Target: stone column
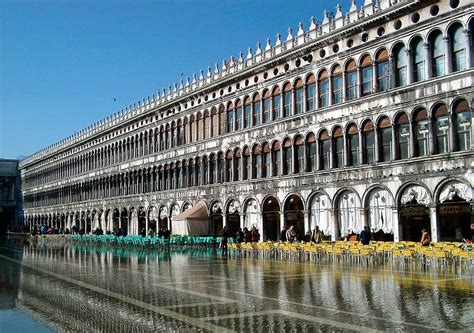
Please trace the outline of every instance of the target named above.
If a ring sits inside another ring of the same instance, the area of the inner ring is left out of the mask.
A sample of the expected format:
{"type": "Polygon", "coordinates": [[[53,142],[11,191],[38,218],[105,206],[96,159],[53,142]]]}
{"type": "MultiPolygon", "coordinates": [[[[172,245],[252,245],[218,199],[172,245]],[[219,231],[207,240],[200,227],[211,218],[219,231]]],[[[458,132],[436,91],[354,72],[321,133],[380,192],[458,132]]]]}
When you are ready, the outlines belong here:
{"type": "Polygon", "coordinates": [[[226,215],[227,214],[223,213],[222,218],[223,223],[223,227],[226,227],[227,225],[227,220],[226,215]]]}
{"type": "Polygon", "coordinates": [[[283,229],[285,225],[285,219],[284,212],[282,211],[280,211],[280,229],[278,230],[283,230],[283,229]]]}
{"type": "Polygon", "coordinates": [[[308,111],[307,106],[308,103],[307,102],[308,93],[307,92],[307,86],[304,82],[303,87],[303,113],[306,113],[308,111]]]}
{"type": "Polygon", "coordinates": [[[293,86],[291,90],[291,92],[292,100],[290,113],[290,117],[296,114],[296,91],[293,86]]]}
{"type": "Polygon", "coordinates": [[[429,206],[430,217],[431,237],[432,242],[438,242],[440,239],[440,231],[438,227],[438,218],[436,210],[436,206],[437,205],[433,204],[429,206]]]}
{"type": "Polygon", "coordinates": [[[443,39],[445,43],[445,73],[448,74],[452,73],[452,57],[450,43],[450,38],[448,37],[444,37],[443,39]]]}
{"type": "Polygon", "coordinates": [[[466,43],[466,68],[468,68],[468,69],[473,66],[473,61],[472,52],[474,52],[474,51],[471,44],[470,32],[472,32],[468,29],[463,30],[463,31],[465,35],[466,43]]]}
{"type": "Polygon", "coordinates": [[[309,219],[309,212],[308,210],[304,210],[303,212],[304,216],[304,230],[305,228],[304,232],[310,231],[311,233],[311,229],[309,219]]]}
{"type": "Polygon", "coordinates": [[[409,131],[410,129],[410,134],[409,149],[409,153],[408,157],[415,157],[415,147],[416,133],[416,129],[414,126],[414,125],[413,121],[410,120],[409,124],[410,126],[409,131]]]}
{"type": "Polygon", "coordinates": [[[331,239],[332,241],[336,241],[339,235],[339,229],[337,223],[337,209],[334,208],[329,210],[330,225],[332,226],[331,235],[331,239]]]}
{"type": "Polygon", "coordinates": [[[329,92],[328,101],[328,106],[333,105],[333,78],[332,74],[330,75],[328,75],[328,94],[329,92]]]}
{"type": "Polygon", "coordinates": [[[423,44],[424,48],[424,52],[425,70],[425,79],[429,79],[433,77],[432,68],[431,63],[432,65],[431,58],[430,46],[427,42],[423,44]]]}
{"type": "Polygon", "coordinates": [[[374,154],[374,162],[379,162],[380,160],[380,152],[381,150],[379,136],[379,131],[377,126],[374,122],[374,141],[375,145],[374,154]]]}
{"type": "Polygon", "coordinates": [[[401,234],[400,236],[401,231],[400,224],[399,226],[399,221],[398,210],[396,206],[392,207],[392,228],[394,236],[394,240],[395,242],[399,242],[401,239],[401,234]]]}
{"type": "Polygon", "coordinates": [[[372,92],[377,92],[378,90],[378,73],[377,62],[373,60],[372,61],[372,81],[373,79],[372,86],[372,92]]]}
{"type": "Polygon", "coordinates": [[[412,53],[410,49],[406,49],[407,65],[407,85],[413,83],[413,64],[411,55],[412,53]]]}
{"type": "Polygon", "coordinates": [[[241,213],[239,214],[240,218],[240,228],[244,228],[245,222],[245,214],[243,213],[241,213]]]}
{"type": "Polygon", "coordinates": [[[149,219],[147,215],[145,218],[145,229],[146,235],[148,235],[149,225],[149,219]]]}

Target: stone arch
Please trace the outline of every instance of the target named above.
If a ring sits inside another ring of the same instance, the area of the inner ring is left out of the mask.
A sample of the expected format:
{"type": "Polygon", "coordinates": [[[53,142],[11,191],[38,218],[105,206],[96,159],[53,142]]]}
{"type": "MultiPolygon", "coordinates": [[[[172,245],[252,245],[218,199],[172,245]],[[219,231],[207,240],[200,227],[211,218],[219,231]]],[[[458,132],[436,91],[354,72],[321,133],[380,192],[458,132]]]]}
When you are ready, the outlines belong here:
{"type": "Polygon", "coordinates": [[[281,206],[279,201],[277,197],[272,195],[267,195],[262,202],[261,210],[262,212],[262,238],[264,242],[269,240],[273,241],[277,241],[280,236],[280,222],[281,206]]]}
{"type": "Polygon", "coordinates": [[[318,226],[321,231],[326,235],[329,236],[333,235],[333,226],[331,222],[332,220],[331,213],[332,215],[332,202],[330,197],[326,192],[321,190],[317,190],[309,195],[308,203],[310,230],[314,230],[318,226]]]}
{"type": "Polygon", "coordinates": [[[431,219],[430,216],[429,207],[433,202],[431,194],[424,184],[411,182],[402,185],[397,194],[397,200],[399,215],[399,233],[401,240],[408,241],[419,241],[422,229],[430,230],[431,219]]]}
{"type": "Polygon", "coordinates": [[[223,206],[221,201],[219,200],[215,200],[210,203],[209,207],[210,207],[209,211],[210,221],[210,230],[209,230],[211,235],[218,235],[222,232],[223,226],[224,207],[223,206]]]}
{"type": "Polygon", "coordinates": [[[357,192],[351,188],[342,188],[335,196],[337,223],[338,230],[335,233],[336,236],[346,237],[351,235],[360,233],[363,229],[363,225],[361,215],[361,211],[362,207],[360,198],[357,192]]]}
{"type": "MultiPolygon", "coordinates": [[[[393,234],[394,230],[394,223],[396,223],[396,218],[394,217],[396,209],[395,201],[393,195],[389,189],[382,185],[375,185],[366,190],[363,199],[366,219],[366,225],[368,225],[372,232],[382,234],[393,234]]],[[[385,238],[386,239],[375,239],[378,240],[389,240],[385,238]]]]}

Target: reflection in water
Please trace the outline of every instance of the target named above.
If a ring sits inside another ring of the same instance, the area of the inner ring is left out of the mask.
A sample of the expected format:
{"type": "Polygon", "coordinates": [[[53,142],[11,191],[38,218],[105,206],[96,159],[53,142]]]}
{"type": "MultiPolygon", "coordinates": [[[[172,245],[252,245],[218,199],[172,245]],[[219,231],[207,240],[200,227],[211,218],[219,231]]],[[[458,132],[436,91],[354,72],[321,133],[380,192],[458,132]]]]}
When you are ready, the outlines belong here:
{"type": "Polygon", "coordinates": [[[1,310],[14,307],[44,322],[49,326],[62,331],[112,331],[117,332],[171,330],[189,330],[222,331],[226,328],[235,331],[272,330],[312,331],[325,330],[338,331],[374,329],[385,330],[421,330],[460,329],[472,327],[474,317],[470,303],[474,289],[471,271],[459,271],[450,266],[423,267],[417,264],[402,266],[391,261],[353,265],[348,262],[301,263],[221,257],[213,249],[153,252],[141,250],[74,245],[54,247],[38,247],[8,242],[0,248],[1,310]]]}

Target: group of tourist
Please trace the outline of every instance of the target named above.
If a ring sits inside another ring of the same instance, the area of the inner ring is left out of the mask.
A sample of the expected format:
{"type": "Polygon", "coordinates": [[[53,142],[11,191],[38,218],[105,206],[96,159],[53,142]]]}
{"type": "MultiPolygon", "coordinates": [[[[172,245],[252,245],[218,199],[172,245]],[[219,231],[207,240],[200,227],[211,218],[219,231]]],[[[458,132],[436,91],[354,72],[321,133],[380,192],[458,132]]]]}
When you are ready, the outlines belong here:
{"type": "Polygon", "coordinates": [[[154,232],[156,231],[152,228],[149,229],[147,234],[145,228],[141,228],[140,233],[141,236],[145,238],[148,233],[148,236],[152,237],[157,236],[161,238],[168,239],[171,237],[171,231],[167,228],[159,228],[158,232],[154,232]]]}
{"type": "MultiPolygon", "coordinates": [[[[258,242],[260,239],[260,234],[258,229],[257,229],[254,225],[250,231],[247,227],[241,228],[240,227],[235,236],[235,238],[237,243],[248,242],[258,242]]],[[[223,233],[227,233],[227,228],[225,227],[223,231],[223,233]]]]}

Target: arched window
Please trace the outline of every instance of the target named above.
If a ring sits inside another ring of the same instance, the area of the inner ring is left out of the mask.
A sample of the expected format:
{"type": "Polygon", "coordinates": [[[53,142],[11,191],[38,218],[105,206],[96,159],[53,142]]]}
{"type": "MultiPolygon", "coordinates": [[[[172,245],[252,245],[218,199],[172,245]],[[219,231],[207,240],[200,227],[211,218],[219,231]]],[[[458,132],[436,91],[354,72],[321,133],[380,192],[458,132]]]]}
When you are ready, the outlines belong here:
{"type": "Polygon", "coordinates": [[[196,185],[195,172],[195,167],[194,162],[191,158],[188,162],[188,186],[191,187],[196,185]]]}
{"type": "Polygon", "coordinates": [[[247,147],[246,146],[243,152],[243,180],[247,180],[251,174],[250,152],[250,149],[247,147]]]}
{"type": "Polygon", "coordinates": [[[253,156],[252,163],[252,179],[257,179],[261,178],[261,163],[260,146],[256,145],[255,145],[252,152],[253,156]]]}
{"type": "Polygon", "coordinates": [[[183,144],[185,144],[189,143],[189,132],[188,119],[186,118],[185,117],[183,123],[182,136],[182,140],[183,144]]]}
{"type": "Polygon", "coordinates": [[[254,126],[256,126],[260,125],[261,110],[260,105],[260,96],[257,92],[253,98],[253,111],[252,122],[254,126]]]}
{"type": "Polygon", "coordinates": [[[251,101],[249,97],[247,95],[244,100],[244,117],[243,128],[248,128],[252,126],[252,122],[251,124],[252,118],[251,101]]]}
{"type": "Polygon", "coordinates": [[[316,109],[316,80],[314,75],[310,74],[307,78],[306,80],[307,100],[307,111],[312,111],[316,109]]]}
{"type": "Polygon", "coordinates": [[[403,44],[398,44],[394,49],[394,57],[395,79],[395,87],[399,87],[403,86],[407,84],[407,59],[406,49],[403,44]]]}
{"type": "Polygon", "coordinates": [[[268,177],[270,173],[269,173],[271,166],[271,156],[270,147],[268,143],[264,143],[262,147],[262,178],[264,178],[268,177]]]}
{"type": "Polygon", "coordinates": [[[177,123],[177,134],[178,146],[183,145],[184,143],[184,132],[182,128],[182,122],[180,118],[177,123]]]}
{"type": "Polygon", "coordinates": [[[283,117],[288,117],[291,115],[291,111],[292,97],[291,87],[290,83],[286,83],[283,88],[283,117]]]}
{"type": "Polygon", "coordinates": [[[219,117],[217,111],[217,110],[214,106],[211,110],[212,127],[211,128],[211,137],[216,137],[218,134],[219,136],[219,117]]]}
{"type": "Polygon", "coordinates": [[[233,167],[234,172],[233,175],[233,180],[235,181],[239,181],[240,179],[240,172],[241,158],[241,154],[240,149],[237,148],[234,152],[233,157],[234,157],[233,162],[234,166],[233,167]]]}
{"type": "Polygon", "coordinates": [[[356,125],[352,124],[348,127],[347,132],[347,146],[348,165],[351,166],[358,166],[359,164],[359,140],[358,129],[356,125]]]}
{"type": "Polygon", "coordinates": [[[287,175],[291,173],[292,159],[291,146],[291,142],[288,138],[284,140],[283,145],[283,168],[282,173],[283,175],[287,175]]]}
{"type": "Polygon", "coordinates": [[[413,75],[414,82],[424,81],[425,77],[425,64],[424,49],[423,40],[419,37],[415,37],[411,43],[410,49],[412,50],[413,75]]]}
{"type": "Polygon", "coordinates": [[[204,130],[204,118],[203,120],[202,115],[200,112],[198,112],[196,120],[197,119],[196,123],[197,125],[197,132],[196,141],[200,141],[203,140],[204,130]]]}
{"type": "Polygon", "coordinates": [[[281,167],[280,169],[281,163],[281,149],[279,141],[275,141],[273,144],[272,154],[273,152],[272,161],[272,176],[279,176],[281,173],[281,167]]]}
{"type": "Polygon", "coordinates": [[[190,122],[190,131],[191,129],[190,138],[190,142],[197,142],[198,138],[197,137],[197,130],[196,125],[197,122],[194,121],[194,117],[195,116],[191,115],[190,122]]]}
{"type": "Polygon", "coordinates": [[[195,160],[195,165],[194,170],[195,174],[194,181],[194,186],[198,186],[202,184],[202,180],[201,165],[201,161],[199,157],[198,156],[195,160]]]}
{"type": "Polygon", "coordinates": [[[434,110],[434,129],[435,135],[434,133],[436,144],[436,153],[442,154],[449,152],[449,120],[448,111],[446,105],[442,104],[437,106],[434,110]]]}
{"type": "Polygon", "coordinates": [[[232,151],[228,151],[226,155],[225,167],[226,171],[225,176],[225,181],[228,182],[232,181],[232,172],[233,162],[232,164],[233,156],[232,151]]]}
{"type": "Polygon", "coordinates": [[[375,159],[375,137],[374,126],[371,120],[364,122],[363,129],[363,151],[362,149],[363,155],[363,163],[370,164],[374,163],[375,159]]]}
{"type": "Polygon", "coordinates": [[[273,120],[279,120],[281,116],[281,94],[280,89],[278,86],[273,89],[272,97],[273,99],[273,120]]]}
{"type": "Polygon", "coordinates": [[[243,127],[243,115],[242,104],[240,100],[237,100],[235,107],[235,115],[236,119],[235,124],[235,130],[241,130],[243,127]]]}
{"type": "Polygon", "coordinates": [[[344,137],[342,128],[338,126],[334,129],[332,138],[333,142],[333,153],[334,151],[333,159],[333,163],[332,167],[335,168],[340,168],[344,166],[344,137]]]}
{"type": "Polygon", "coordinates": [[[171,125],[171,146],[172,148],[176,146],[177,144],[177,136],[176,127],[176,123],[173,121],[171,125]]]}
{"type": "Polygon", "coordinates": [[[454,115],[456,135],[457,144],[456,145],[457,150],[462,151],[470,149],[471,139],[470,141],[471,133],[471,117],[470,113],[469,106],[466,100],[462,100],[457,102],[454,106],[454,115]]]}
{"type": "Polygon", "coordinates": [[[429,122],[426,109],[418,109],[414,114],[414,122],[413,126],[415,133],[415,152],[414,152],[416,156],[427,156],[429,152],[429,122]]]}
{"type": "Polygon", "coordinates": [[[234,129],[234,115],[233,104],[231,103],[229,103],[227,109],[227,133],[229,133],[233,131],[234,129]]]}
{"type": "Polygon", "coordinates": [[[443,36],[440,31],[435,31],[430,35],[429,39],[429,43],[430,47],[432,72],[433,77],[437,77],[441,76],[445,74],[445,50],[443,36]]]}
{"type": "Polygon", "coordinates": [[[464,70],[466,67],[466,41],[462,25],[456,25],[450,29],[449,33],[449,37],[451,42],[452,62],[452,71],[454,72],[464,70]]]}
{"type": "Polygon", "coordinates": [[[362,96],[368,95],[372,93],[373,91],[373,74],[372,59],[370,55],[365,55],[361,60],[361,65],[360,63],[362,73],[361,78],[362,76],[362,96]]]}
{"type": "Polygon", "coordinates": [[[296,97],[295,106],[295,114],[299,114],[303,113],[304,101],[304,87],[303,82],[301,79],[297,79],[294,86],[295,88],[295,99],[296,97]]]}
{"type": "Polygon", "coordinates": [[[330,150],[331,143],[329,135],[327,131],[323,129],[320,133],[319,138],[319,162],[320,160],[319,169],[321,170],[325,170],[329,169],[330,165],[330,150]]]}
{"type": "Polygon", "coordinates": [[[377,64],[377,88],[379,92],[383,92],[388,90],[389,86],[389,79],[390,75],[389,60],[388,52],[385,48],[377,52],[376,60],[377,64]]]}
{"type": "Polygon", "coordinates": [[[159,144],[160,149],[158,150],[163,151],[165,148],[165,131],[164,126],[161,126],[160,129],[160,138],[159,136],[160,146],[159,144]]]}
{"type": "Polygon", "coordinates": [[[271,98],[269,90],[265,90],[263,94],[263,123],[265,124],[271,121],[271,98]]]}
{"type": "Polygon", "coordinates": [[[327,70],[323,69],[319,74],[318,78],[319,94],[319,107],[325,107],[329,105],[329,79],[327,70]]]}
{"type": "MultiPolygon", "coordinates": [[[[226,133],[227,119],[227,113],[226,113],[224,105],[221,104],[219,107],[219,133],[217,134],[221,134],[226,133]]],[[[233,122],[229,123],[232,124],[232,123],[233,122]]]]}
{"type": "Polygon", "coordinates": [[[294,143],[295,173],[301,173],[305,171],[304,167],[305,155],[304,142],[303,137],[299,135],[295,138],[294,143]]]}
{"type": "Polygon", "coordinates": [[[169,149],[171,146],[171,139],[170,128],[169,124],[166,125],[166,130],[165,134],[166,136],[166,140],[165,138],[166,142],[165,144],[166,149],[169,149]]]}
{"type": "Polygon", "coordinates": [[[337,65],[333,67],[332,72],[332,104],[338,104],[342,102],[343,98],[343,81],[341,66],[337,65]]]}
{"type": "Polygon", "coordinates": [[[306,149],[307,149],[306,153],[307,159],[307,171],[310,172],[314,171],[316,168],[316,139],[314,134],[312,133],[311,133],[307,136],[306,141],[306,149]]]}
{"type": "Polygon", "coordinates": [[[379,162],[387,162],[391,160],[392,154],[392,129],[390,119],[387,117],[383,117],[379,122],[378,128],[379,142],[380,146],[379,147],[379,162]]]}
{"type": "Polygon", "coordinates": [[[352,100],[356,98],[357,98],[358,94],[357,93],[357,86],[358,82],[357,75],[357,68],[356,63],[354,60],[350,60],[346,65],[346,87],[347,85],[346,92],[346,96],[347,100],[352,100]]]}
{"type": "Polygon", "coordinates": [[[209,115],[209,111],[207,110],[204,111],[203,122],[203,135],[202,137],[204,140],[208,138],[210,126],[210,121],[211,119],[209,115]]]}
{"type": "Polygon", "coordinates": [[[219,152],[217,160],[217,182],[219,183],[223,183],[224,181],[225,170],[224,163],[224,156],[222,152],[219,152]]]}
{"type": "Polygon", "coordinates": [[[216,156],[213,154],[212,153],[209,159],[209,170],[210,176],[209,183],[212,184],[216,183],[217,181],[217,173],[216,160],[216,156]]]}
{"type": "Polygon", "coordinates": [[[410,154],[410,126],[408,117],[406,113],[403,113],[397,117],[395,130],[396,135],[397,153],[397,159],[405,159],[409,158],[410,154]]]}

